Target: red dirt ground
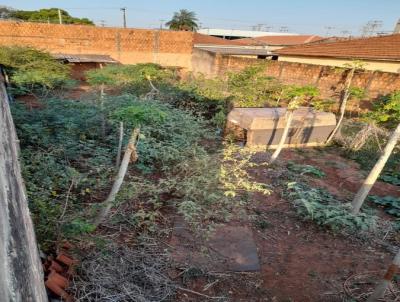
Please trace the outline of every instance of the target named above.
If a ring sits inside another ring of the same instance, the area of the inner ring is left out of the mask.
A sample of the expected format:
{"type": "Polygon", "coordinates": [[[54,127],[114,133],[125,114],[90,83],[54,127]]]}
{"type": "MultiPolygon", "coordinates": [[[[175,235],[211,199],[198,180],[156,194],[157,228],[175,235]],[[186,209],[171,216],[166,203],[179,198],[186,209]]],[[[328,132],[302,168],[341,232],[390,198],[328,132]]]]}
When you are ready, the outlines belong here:
{"type": "MultiPolygon", "coordinates": [[[[256,216],[256,221],[263,222],[263,228],[245,222],[252,230],[257,247],[262,271],[254,273],[245,273],[207,274],[195,277],[185,282],[185,286],[202,294],[215,297],[224,296],[228,299],[213,299],[181,291],[176,301],[231,301],[238,302],[251,301],[298,302],[319,301],[323,302],[356,301],[364,301],[363,298],[353,299],[346,295],[343,284],[362,274],[368,274],[364,285],[357,284],[360,289],[357,296],[364,292],[363,285],[369,290],[373,286],[369,283],[382,275],[393,257],[387,248],[368,239],[364,240],[332,234],[310,222],[302,221],[288,201],[282,199],[279,191],[275,190],[270,196],[256,195],[248,212],[256,216]]],[[[284,150],[281,156],[281,162],[292,161],[317,166],[326,173],[326,178],[314,179],[313,186],[322,187],[343,198],[351,198],[363,177],[356,163],[329,152],[308,149],[301,152],[293,150],[284,150]]],[[[263,167],[252,169],[251,173],[258,181],[273,184],[277,176],[263,167]]],[[[400,196],[398,187],[379,182],[374,188],[373,194],[400,196]]],[[[265,153],[257,160],[264,161],[265,153]]],[[[243,222],[231,222],[230,224],[243,224],[243,222]]],[[[389,297],[387,301],[395,301],[389,297]]],[[[355,296],[357,291],[351,291],[355,296]]]]}

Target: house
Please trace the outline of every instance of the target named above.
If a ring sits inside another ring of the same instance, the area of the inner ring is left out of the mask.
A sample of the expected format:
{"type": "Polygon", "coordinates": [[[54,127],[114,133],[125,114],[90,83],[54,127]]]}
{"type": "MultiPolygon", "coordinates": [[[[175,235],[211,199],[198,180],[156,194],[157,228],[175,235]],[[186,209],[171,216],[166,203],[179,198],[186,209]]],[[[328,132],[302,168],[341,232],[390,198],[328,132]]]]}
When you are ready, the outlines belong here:
{"type": "Polygon", "coordinates": [[[236,40],[236,42],[250,46],[267,48],[272,51],[283,48],[289,46],[305,44],[320,41],[326,39],[316,35],[295,35],[293,36],[281,35],[278,36],[264,36],[251,38],[247,38],[236,40]]]}
{"type": "Polygon", "coordinates": [[[195,33],[194,38],[194,48],[205,50],[218,54],[251,57],[255,57],[263,59],[277,59],[273,51],[289,46],[315,42],[324,40],[326,38],[314,35],[292,35],[266,36],[238,39],[232,40],[228,40],[212,36],[195,33]]]}
{"type": "Polygon", "coordinates": [[[275,50],[279,61],[294,62],[309,64],[333,66],[343,67],[355,60],[359,60],[365,63],[364,68],[368,70],[377,70],[387,72],[391,72],[400,73],[400,34],[393,34],[391,35],[343,40],[328,42],[319,42],[302,45],[297,45],[275,50]]]}
{"type": "Polygon", "coordinates": [[[290,33],[284,32],[286,33],[278,32],[272,32],[257,30],[250,31],[248,30],[229,29],[207,28],[203,28],[198,30],[198,33],[202,34],[231,40],[243,38],[248,38],[264,36],[281,36],[285,35],[289,36],[298,35],[294,33],[290,33]]]}
{"type": "Polygon", "coordinates": [[[194,33],[193,44],[194,52],[199,51],[206,51],[214,54],[227,55],[261,58],[264,59],[268,57],[272,57],[272,52],[268,49],[260,47],[250,45],[245,41],[243,42],[239,40],[228,40],[217,37],[202,34],[198,33],[194,33]]]}
{"type": "Polygon", "coordinates": [[[52,54],[55,58],[71,66],[71,77],[77,80],[84,81],[85,79],[85,71],[96,68],[100,68],[107,64],[115,64],[120,63],[107,55],[87,54],[68,54],[59,53],[55,54],[52,54]]]}

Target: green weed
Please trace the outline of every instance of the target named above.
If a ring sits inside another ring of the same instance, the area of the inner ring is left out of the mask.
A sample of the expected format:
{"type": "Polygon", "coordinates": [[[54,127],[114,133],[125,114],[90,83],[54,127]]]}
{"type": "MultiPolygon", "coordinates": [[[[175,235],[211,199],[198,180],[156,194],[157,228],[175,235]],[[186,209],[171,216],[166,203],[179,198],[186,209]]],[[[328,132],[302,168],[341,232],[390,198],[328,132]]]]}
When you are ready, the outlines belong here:
{"type": "Polygon", "coordinates": [[[293,202],[297,211],[304,219],[313,221],[319,225],[327,227],[336,232],[354,232],[362,230],[365,231],[372,230],[376,227],[377,217],[369,213],[363,212],[357,215],[351,214],[351,205],[347,203],[343,203],[338,200],[331,194],[324,190],[310,187],[308,185],[292,182],[287,184],[288,194],[289,199],[293,202]]]}

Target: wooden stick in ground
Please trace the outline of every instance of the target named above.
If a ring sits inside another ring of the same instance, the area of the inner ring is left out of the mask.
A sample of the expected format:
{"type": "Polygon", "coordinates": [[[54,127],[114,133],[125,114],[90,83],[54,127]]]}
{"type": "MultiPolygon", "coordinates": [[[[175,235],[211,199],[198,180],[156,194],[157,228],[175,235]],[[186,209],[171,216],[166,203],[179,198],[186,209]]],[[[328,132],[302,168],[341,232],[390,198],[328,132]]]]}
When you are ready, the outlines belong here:
{"type": "Polygon", "coordinates": [[[350,95],[350,88],[354,75],[356,67],[353,67],[349,72],[346,81],[345,89],[343,94],[343,98],[340,107],[340,116],[338,121],[333,131],[328,138],[326,143],[329,144],[332,140],[340,127],[342,122],[344,118],[345,113],[348,99],[350,95]]]}
{"type": "Polygon", "coordinates": [[[379,283],[372,294],[368,299],[367,302],[375,302],[379,301],[384,298],[385,292],[389,286],[397,271],[399,270],[400,266],[400,248],[397,253],[387,271],[384,277],[379,283]]]}
{"type": "Polygon", "coordinates": [[[101,119],[101,131],[103,139],[105,138],[106,132],[106,124],[104,112],[104,84],[101,84],[100,97],[100,101],[101,119]]]}
{"type": "Polygon", "coordinates": [[[368,176],[364,181],[361,187],[354,198],[352,202],[352,213],[357,215],[361,207],[380,174],[383,169],[393,150],[396,144],[400,138],[400,123],[395,130],[391,135],[388,142],[385,147],[379,159],[375,165],[370,172],[368,176]]]}
{"type": "Polygon", "coordinates": [[[95,220],[94,225],[96,227],[103,221],[108,214],[113,205],[115,198],[119,191],[122,184],[128,168],[129,163],[132,158],[136,160],[137,159],[136,152],[136,143],[138,139],[139,133],[139,128],[135,128],[132,133],[130,138],[119,169],[118,173],[111,190],[107,198],[101,205],[102,207],[98,215],[95,220]]]}
{"type": "Polygon", "coordinates": [[[116,162],[116,167],[118,170],[119,164],[120,166],[121,156],[122,150],[123,136],[124,129],[123,122],[120,122],[119,125],[120,125],[119,130],[119,139],[117,155],[116,162]]]}
{"type": "Polygon", "coordinates": [[[294,112],[294,110],[290,110],[288,109],[286,113],[287,119],[286,123],[282,136],[278,145],[276,149],[272,155],[270,160],[269,164],[273,164],[275,162],[279,155],[287,138],[291,124],[293,118],[294,112]]]}

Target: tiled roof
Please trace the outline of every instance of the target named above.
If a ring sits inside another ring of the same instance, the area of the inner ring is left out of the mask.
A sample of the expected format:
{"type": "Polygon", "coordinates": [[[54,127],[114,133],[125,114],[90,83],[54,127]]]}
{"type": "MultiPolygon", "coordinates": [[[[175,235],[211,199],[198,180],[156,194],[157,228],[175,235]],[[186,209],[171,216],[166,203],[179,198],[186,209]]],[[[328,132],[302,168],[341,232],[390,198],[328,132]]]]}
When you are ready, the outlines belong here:
{"type": "Polygon", "coordinates": [[[400,61],[400,34],[394,34],[385,36],[353,39],[342,41],[322,43],[316,43],[288,47],[275,51],[280,55],[303,56],[332,57],[339,58],[383,60],[400,61]]]}
{"type": "Polygon", "coordinates": [[[198,44],[217,45],[221,45],[242,46],[246,44],[237,41],[240,41],[238,40],[229,40],[216,37],[197,33],[195,33],[194,36],[194,44],[198,44]]]}
{"type": "Polygon", "coordinates": [[[236,40],[237,42],[242,43],[248,45],[260,46],[267,45],[285,46],[303,44],[313,42],[324,39],[324,38],[319,36],[313,35],[294,35],[292,36],[267,36],[252,38],[247,38],[236,40]]]}

